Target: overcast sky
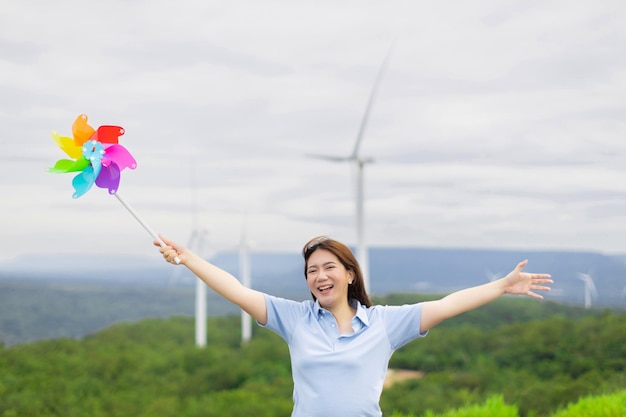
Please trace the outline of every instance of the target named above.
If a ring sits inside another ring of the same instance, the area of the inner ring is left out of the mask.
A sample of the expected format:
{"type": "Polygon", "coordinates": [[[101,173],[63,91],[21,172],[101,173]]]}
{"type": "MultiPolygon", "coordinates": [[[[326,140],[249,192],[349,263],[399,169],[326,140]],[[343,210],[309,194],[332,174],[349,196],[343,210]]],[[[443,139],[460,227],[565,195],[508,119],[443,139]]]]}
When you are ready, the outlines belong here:
{"type": "Polygon", "coordinates": [[[236,247],[244,225],[257,250],[298,250],[311,237],[325,233],[355,245],[354,166],[306,157],[314,153],[342,156],[351,154],[376,75],[388,50],[392,50],[362,142],[361,155],[376,160],[365,168],[365,233],[368,245],[488,248],[590,250],[611,253],[626,253],[626,3],[622,1],[343,1],[190,1],[86,1],[0,0],[0,125],[2,132],[0,161],[1,261],[34,253],[69,255],[88,253],[156,256],[151,237],[113,195],[95,187],[82,197],[72,200],[72,174],[52,174],[45,171],[65,155],[52,140],[51,131],[71,136],[72,123],[81,112],[88,115],[91,126],[120,125],[127,131],[119,140],[137,159],[138,168],[123,171],[119,192],[151,228],[184,244],[194,228],[208,229],[210,248],[217,251],[236,247]]]}

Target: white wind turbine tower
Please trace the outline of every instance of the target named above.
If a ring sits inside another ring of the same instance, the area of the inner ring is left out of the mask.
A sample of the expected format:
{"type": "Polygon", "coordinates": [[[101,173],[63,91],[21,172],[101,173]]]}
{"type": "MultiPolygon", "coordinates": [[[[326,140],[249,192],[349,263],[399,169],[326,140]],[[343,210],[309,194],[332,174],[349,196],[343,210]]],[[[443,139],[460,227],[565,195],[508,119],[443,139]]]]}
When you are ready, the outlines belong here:
{"type": "MultiPolygon", "coordinates": [[[[250,243],[247,237],[246,225],[244,222],[239,248],[239,275],[240,273],[242,284],[249,289],[251,286],[250,251],[250,243]]],[[[242,309],[241,312],[241,321],[242,343],[243,344],[249,341],[252,335],[252,325],[251,316],[242,309]]]]}
{"type": "Polygon", "coordinates": [[[373,162],[373,159],[368,157],[362,157],[359,152],[361,143],[379,86],[388,63],[392,48],[390,48],[387,53],[379,70],[369,97],[357,136],[355,145],[351,154],[346,157],[341,157],[322,155],[309,155],[309,156],[334,162],[350,162],[355,164],[357,170],[356,179],[356,227],[357,249],[357,258],[361,268],[363,276],[365,290],[369,293],[370,286],[369,281],[369,264],[364,232],[364,202],[363,169],[366,164],[373,162]]]}
{"type": "MultiPolygon", "coordinates": [[[[204,347],[207,343],[207,307],[206,303],[207,297],[207,285],[201,280],[195,277],[195,344],[199,347],[204,347]]],[[[194,228],[190,237],[187,243],[187,247],[195,252],[203,258],[204,252],[205,243],[209,234],[208,230],[201,228],[194,228]]],[[[173,273],[173,277],[169,279],[172,282],[178,280],[178,276],[181,268],[176,268],[173,273]]]]}
{"type": "Polygon", "coordinates": [[[585,288],[584,297],[584,304],[586,309],[591,308],[592,303],[592,299],[597,298],[598,296],[597,290],[595,286],[594,282],[590,274],[578,273],[578,278],[584,282],[584,290],[585,288]]]}
{"type": "MultiPolygon", "coordinates": [[[[196,280],[195,315],[195,342],[197,347],[204,347],[207,343],[207,287],[205,283],[197,277],[196,280]]],[[[197,241],[196,248],[198,254],[201,255],[204,242],[208,233],[205,229],[199,230],[195,229],[190,240],[192,243],[189,247],[195,247],[193,242],[197,241]]]]}
{"type": "MultiPolygon", "coordinates": [[[[195,278],[196,285],[195,292],[195,344],[199,347],[204,347],[207,343],[207,287],[205,283],[198,278],[195,278]]],[[[186,246],[203,258],[205,245],[209,233],[207,229],[199,227],[197,203],[197,187],[195,181],[195,173],[192,165],[192,232],[186,246]]],[[[176,281],[178,275],[182,272],[181,268],[175,268],[169,282],[176,281]]]]}

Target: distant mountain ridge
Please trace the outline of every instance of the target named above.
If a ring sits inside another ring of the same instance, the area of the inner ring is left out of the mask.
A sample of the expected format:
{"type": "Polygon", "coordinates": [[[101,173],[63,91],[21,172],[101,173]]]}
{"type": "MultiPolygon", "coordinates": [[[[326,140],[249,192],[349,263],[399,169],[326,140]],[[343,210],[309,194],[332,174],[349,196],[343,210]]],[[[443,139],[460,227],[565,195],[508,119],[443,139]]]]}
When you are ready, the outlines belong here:
{"type": "MultiPolygon", "coordinates": [[[[545,295],[547,299],[581,305],[584,301],[584,282],[578,278],[580,273],[592,275],[597,291],[597,297],[592,300],[594,306],[606,306],[626,308],[626,255],[607,255],[590,252],[462,249],[449,249],[402,247],[370,247],[369,251],[371,292],[380,295],[397,292],[446,293],[454,290],[487,282],[492,278],[505,276],[519,261],[530,259],[526,271],[551,273],[555,281],[552,292],[545,295]]],[[[193,284],[195,279],[185,270],[166,264],[157,256],[148,258],[120,256],[111,261],[111,256],[91,256],[67,257],[31,255],[0,263],[0,278],[15,278],[35,280],[62,280],[99,281],[122,285],[184,286],[193,284]]],[[[304,298],[309,297],[304,280],[302,257],[297,253],[251,252],[250,261],[253,287],[274,294],[297,294],[304,298]]],[[[211,258],[212,262],[237,276],[239,272],[239,254],[234,251],[218,253],[211,258]]]]}

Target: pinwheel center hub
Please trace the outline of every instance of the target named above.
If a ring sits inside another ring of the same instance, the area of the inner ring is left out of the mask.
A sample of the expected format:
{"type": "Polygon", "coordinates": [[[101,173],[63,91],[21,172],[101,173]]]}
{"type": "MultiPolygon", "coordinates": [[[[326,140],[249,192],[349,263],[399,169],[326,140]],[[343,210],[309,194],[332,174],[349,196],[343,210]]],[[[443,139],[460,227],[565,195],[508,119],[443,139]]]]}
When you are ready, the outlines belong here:
{"type": "Polygon", "coordinates": [[[85,143],[82,149],[83,156],[87,159],[91,161],[100,160],[105,152],[104,146],[100,142],[95,140],[92,140],[85,143]]]}

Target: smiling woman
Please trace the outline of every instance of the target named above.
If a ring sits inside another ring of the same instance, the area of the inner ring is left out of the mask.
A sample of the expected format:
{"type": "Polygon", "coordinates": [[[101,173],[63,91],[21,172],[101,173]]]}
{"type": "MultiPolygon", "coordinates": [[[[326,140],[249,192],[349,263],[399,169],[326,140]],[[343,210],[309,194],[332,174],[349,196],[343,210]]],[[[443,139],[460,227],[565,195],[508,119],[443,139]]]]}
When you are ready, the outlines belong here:
{"type": "MultiPolygon", "coordinates": [[[[314,301],[317,300],[317,286],[327,275],[326,271],[335,271],[329,276],[336,276],[336,269],[342,265],[349,275],[347,291],[347,299],[355,299],[368,308],[372,305],[368,295],[365,290],[365,286],[363,276],[357,261],[348,247],[341,243],[325,236],[319,236],[309,241],[302,250],[302,254],[305,261],[304,272],[310,290],[314,301]],[[319,255],[317,249],[323,249],[319,255]],[[311,260],[311,255],[318,254],[311,260]]],[[[325,291],[320,292],[322,295],[329,292],[329,288],[324,288],[325,291]]],[[[331,281],[326,284],[332,284],[331,281]]]]}
{"type": "Polygon", "coordinates": [[[166,260],[175,264],[177,259],[216,292],[237,305],[254,317],[259,325],[275,332],[285,340],[289,346],[294,386],[293,398],[294,402],[292,417],[310,417],[335,415],[380,417],[382,414],[379,402],[385,383],[389,383],[388,367],[389,359],[396,350],[412,340],[426,336],[429,330],[444,320],[490,302],[504,294],[521,294],[541,299],[534,291],[549,291],[550,275],[521,272],[527,261],[521,262],[505,277],[483,285],[459,291],[437,300],[399,306],[372,306],[363,284],[363,277],[358,263],[348,246],[324,235],[308,241],[303,248],[305,278],[313,299],[299,302],[269,295],[244,286],[231,274],[211,264],[183,246],[164,238],[165,247],[158,241],[154,242],[166,260]]]}

